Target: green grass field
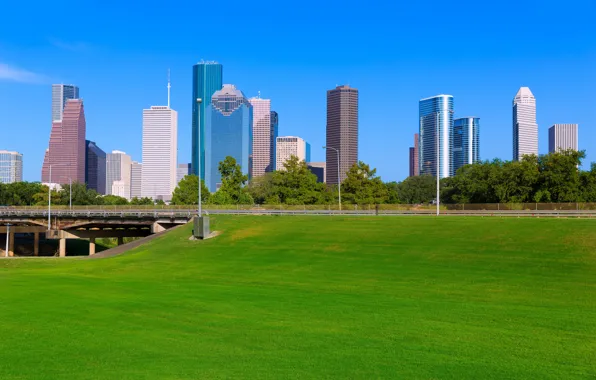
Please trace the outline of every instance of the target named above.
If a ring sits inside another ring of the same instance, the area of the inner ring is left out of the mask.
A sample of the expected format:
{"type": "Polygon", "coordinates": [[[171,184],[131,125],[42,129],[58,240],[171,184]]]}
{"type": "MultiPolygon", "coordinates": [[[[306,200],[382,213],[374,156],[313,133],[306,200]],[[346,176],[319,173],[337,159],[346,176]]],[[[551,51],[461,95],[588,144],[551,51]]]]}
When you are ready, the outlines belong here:
{"type": "Polygon", "coordinates": [[[212,226],[224,234],[208,241],[189,241],[191,226],[183,227],[122,256],[103,259],[22,259],[0,260],[0,379],[327,379],[594,379],[596,375],[596,220],[546,219],[391,217],[234,217],[212,216],[212,226]]]}

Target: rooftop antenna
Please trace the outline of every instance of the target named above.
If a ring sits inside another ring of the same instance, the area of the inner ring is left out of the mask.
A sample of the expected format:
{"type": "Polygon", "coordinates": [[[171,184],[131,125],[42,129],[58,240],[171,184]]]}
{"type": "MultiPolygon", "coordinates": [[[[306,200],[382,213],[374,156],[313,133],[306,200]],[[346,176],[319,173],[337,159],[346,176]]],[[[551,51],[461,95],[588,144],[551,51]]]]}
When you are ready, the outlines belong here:
{"type": "Polygon", "coordinates": [[[259,90],[258,92],[258,98],[260,99],[261,98],[261,94],[259,90]]]}
{"type": "Polygon", "coordinates": [[[167,84],[168,94],[167,107],[170,108],[170,94],[171,90],[170,77],[170,69],[168,69],[168,86],[167,84]]]}

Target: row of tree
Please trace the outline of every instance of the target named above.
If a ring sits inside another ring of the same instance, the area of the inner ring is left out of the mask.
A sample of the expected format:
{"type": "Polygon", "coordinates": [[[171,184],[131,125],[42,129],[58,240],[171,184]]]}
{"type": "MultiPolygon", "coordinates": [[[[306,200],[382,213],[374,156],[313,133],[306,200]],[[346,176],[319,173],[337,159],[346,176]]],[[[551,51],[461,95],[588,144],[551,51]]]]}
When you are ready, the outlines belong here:
{"type": "MultiPolygon", "coordinates": [[[[596,202],[596,164],[588,171],[578,170],[585,155],[585,151],[568,150],[539,156],[532,155],[526,156],[520,161],[485,161],[459,168],[455,176],[440,180],[442,203],[516,203],[539,202],[596,202]]],[[[233,204],[249,204],[327,205],[336,203],[339,195],[338,187],[318,183],[316,177],[308,168],[305,162],[293,157],[284,164],[284,170],[276,171],[254,179],[250,182],[234,158],[228,156],[218,167],[221,177],[221,188],[214,193],[210,193],[202,180],[202,201],[206,204],[228,205],[233,204]]],[[[418,204],[432,202],[436,197],[436,179],[430,176],[410,177],[401,182],[384,183],[376,174],[377,170],[362,162],[358,162],[351,167],[341,185],[342,204],[418,204]]],[[[0,205],[45,205],[48,201],[48,188],[40,183],[21,182],[10,184],[0,184],[0,205]]],[[[124,198],[112,195],[103,196],[79,183],[72,183],[72,205],[152,205],[153,201],[148,198],[135,198],[130,201],[124,198]]],[[[196,205],[198,197],[198,176],[188,175],[179,183],[173,194],[172,205],[196,205]]],[[[68,205],[70,201],[70,188],[66,184],[60,191],[52,191],[52,203],[58,205],[68,205]]]]}

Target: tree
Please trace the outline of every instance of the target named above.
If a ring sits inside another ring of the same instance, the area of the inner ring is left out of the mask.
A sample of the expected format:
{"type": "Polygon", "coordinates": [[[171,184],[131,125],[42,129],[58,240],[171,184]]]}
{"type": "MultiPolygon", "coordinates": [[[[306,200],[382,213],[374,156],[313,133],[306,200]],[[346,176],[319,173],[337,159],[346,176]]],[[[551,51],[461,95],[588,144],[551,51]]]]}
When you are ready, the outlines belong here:
{"type": "Polygon", "coordinates": [[[585,151],[576,151],[570,149],[539,156],[537,164],[540,175],[537,191],[535,192],[545,194],[546,201],[559,202],[577,202],[581,197],[581,184],[579,168],[583,159],[585,158],[585,151]]]}
{"type": "MultiPolygon", "coordinates": [[[[198,176],[194,175],[186,175],[178,184],[173,193],[171,204],[176,205],[196,205],[198,200],[198,176]]],[[[209,201],[210,193],[203,180],[201,180],[201,195],[202,203],[206,203],[209,201]]]]}
{"type": "Polygon", "coordinates": [[[386,187],[383,183],[380,178],[376,176],[376,169],[371,169],[369,165],[361,161],[350,167],[346,178],[342,184],[342,202],[357,204],[377,204],[384,203],[388,198],[388,192],[386,187]]]}
{"type": "Polygon", "coordinates": [[[135,197],[131,199],[130,204],[133,205],[153,205],[153,202],[151,198],[147,197],[137,198],[139,197],[135,197]]]}
{"type": "Polygon", "coordinates": [[[92,189],[88,189],[85,183],[73,182],[72,185],[68,184],[64,184],[59,192],[58,197],[56,200],[56,204],[64,205],[68,205],[71,200],[71,193],[72,195],[72,205],[96,205],[102,203],[101,197],[96,191],[92,189]]]}
{"type": "Polygon", "coordinates": [[[291,156],[283,165],[285,170],[277,171],[272,175],[272,186],[271,193],[266,196],[273,200],[279,199],[280,202],[286,204],[321,204],[323,200],[322,194],[325,189],[324,184],[318,183],[316,175],[311,172],[305,162],[299,159],[295,156],[291,156]]]}
{"type": "Polygon", "coordinates": [[[127,205],[128,203],[127,199],[119,196],[113,195],[106,195],[102,197],[103,203],[105,205],[127,205]]]}
{"type": "Polygon", "coordinates": [[[39,200],[39,194],[44,191],[46,192],[45,199],[47,205],[47,192],[48,188],[40,183],[36,182],[14,182],[16,183],[4,184],[0,184],[0,205],[15,206],[24,206],[35,205],[39,200]]]}
{"type": "Polygon", "coordinates": [[[273,200],[277,199],[275,205],[280,203],[279,197],[275,194],[274,177],[277,173],[275,172],[268,172],[261,176],[254,178],[252,178],[246,189],[248,193],[253,197],[255,204],[272,204],[267,200],[273,200]]]}
{"type": "Polygon", "coordinates": [[[397,188],[398,198],[401,204],[413,204],[428,203],[436,198],[436,181],[435,177],[428,175],[423,175],[419,176],[415,176],[409,177],[402,181],[397,188]]]}
{"type": "Polygon", "coordinates": [[[231,204],[238,204],[249,201],[249,198],[244,195],[246,191],[244,186],[248,179],[247,175],[243,174],[241,167],[233,157],[229,156],[219,163],[218,168],[221,175],[221,180],[222,184],[219,190],[215,194],[222,192],[216,200],[219,202],[225,200],[230,200],[231,204]]]}

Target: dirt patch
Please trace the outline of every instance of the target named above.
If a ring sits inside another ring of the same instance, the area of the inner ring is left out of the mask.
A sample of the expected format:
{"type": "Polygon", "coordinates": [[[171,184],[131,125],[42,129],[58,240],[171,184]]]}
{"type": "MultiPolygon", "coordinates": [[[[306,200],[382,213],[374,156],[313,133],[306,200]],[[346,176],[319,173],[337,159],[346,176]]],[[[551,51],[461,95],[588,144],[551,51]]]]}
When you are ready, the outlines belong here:
{"type": "Polygon", "coordinates": [[[231,239],[234,241],[257,236],[262,235],[264,231],[262,227],[249,227],[251,228],[247,228],[240,230],[234,231],[231,235],[231,239]]]}

